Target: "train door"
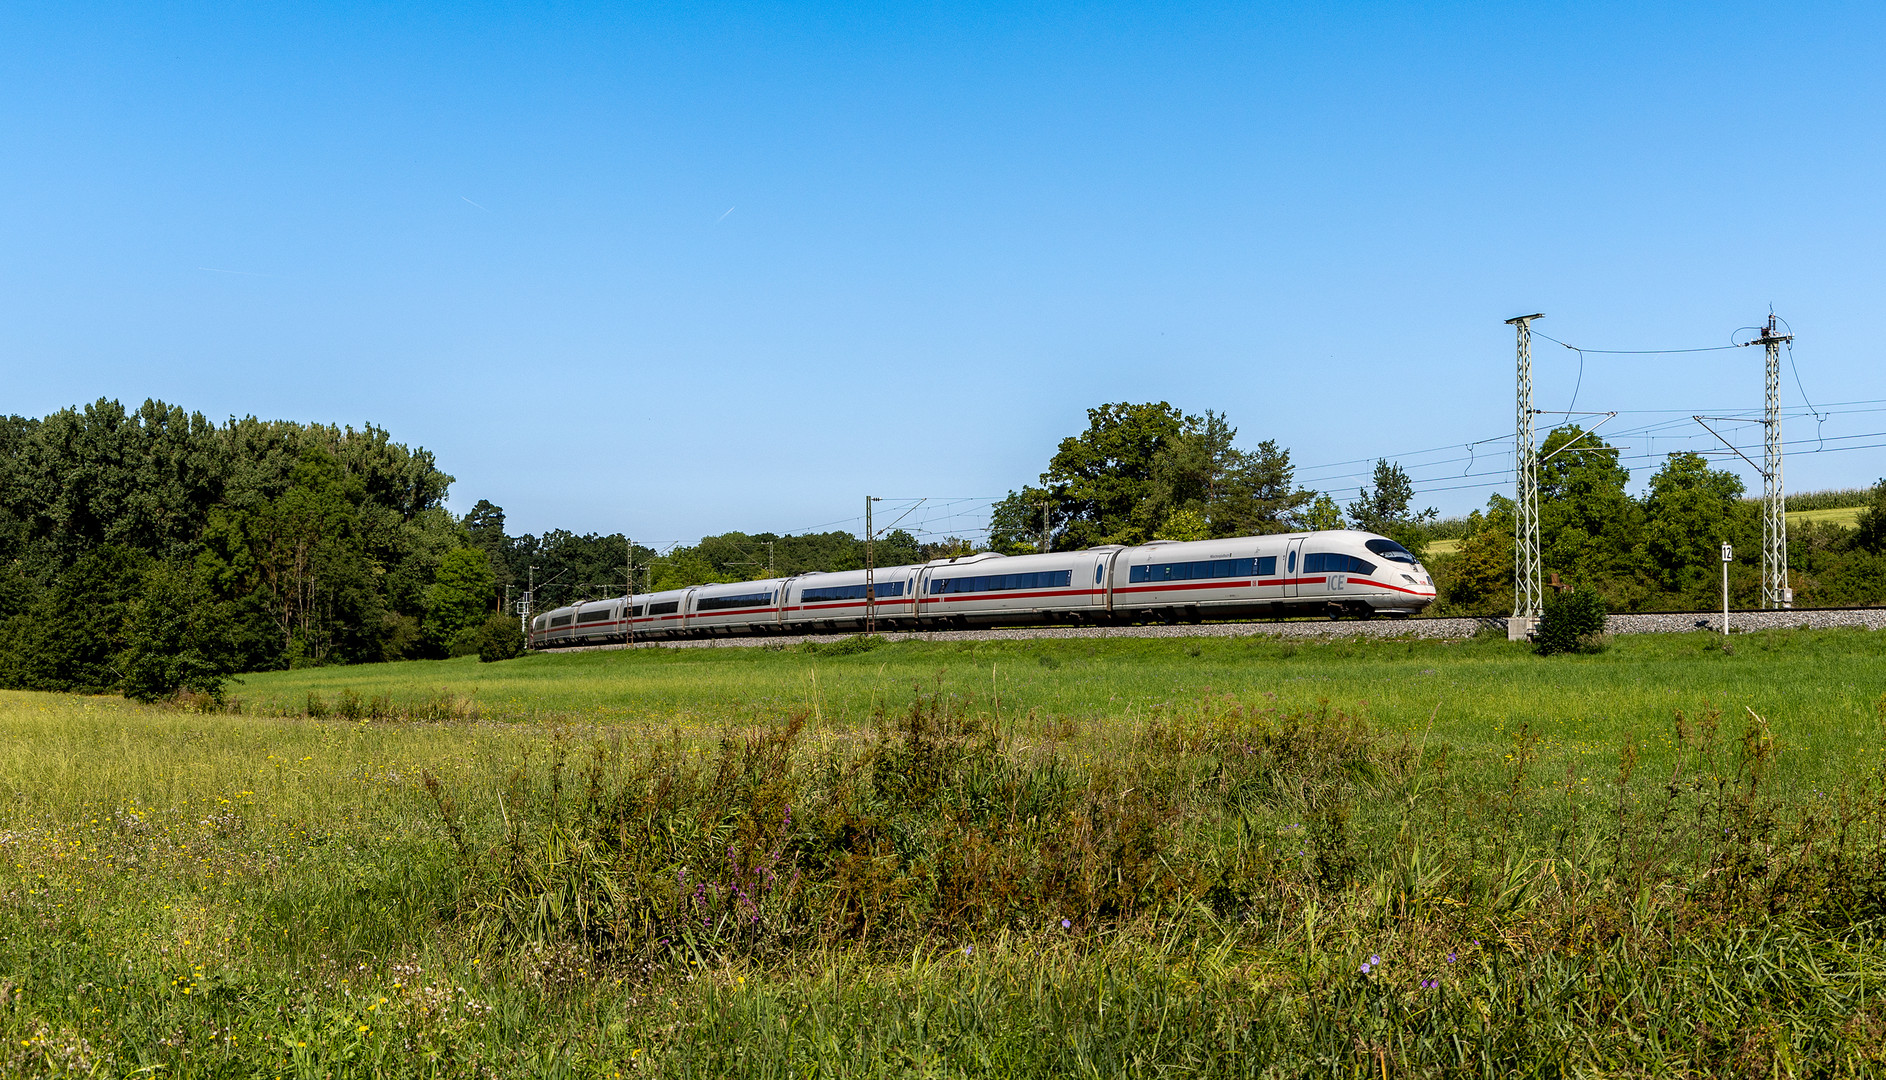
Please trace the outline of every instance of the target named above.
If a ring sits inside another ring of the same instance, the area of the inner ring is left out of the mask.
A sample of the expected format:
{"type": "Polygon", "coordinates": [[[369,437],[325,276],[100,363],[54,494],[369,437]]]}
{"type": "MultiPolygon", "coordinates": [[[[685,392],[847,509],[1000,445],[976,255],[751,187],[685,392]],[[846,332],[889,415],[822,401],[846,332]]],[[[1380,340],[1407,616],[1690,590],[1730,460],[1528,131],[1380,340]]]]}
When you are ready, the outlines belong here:
{"type": "Polygon", "coordinates": [[[1298,580],[1299,564],[1302,558],[1302,549],[1305,538],[1297,537],[1291,539],[1288,544],[1284,574],[1285,587],[1284,596],[1288,598],[1297,597],[1299,593],[1298,580]]]}
{"type": "Polygon", "coordinates": [[[913,603],[912,612],[920,626],[922,621],[930,616],[931,611],[923,606],[925,599],[925,591],[933,572],[928,566],[919,566],[915,572],[910,587],[913,591],[913,603]]]}

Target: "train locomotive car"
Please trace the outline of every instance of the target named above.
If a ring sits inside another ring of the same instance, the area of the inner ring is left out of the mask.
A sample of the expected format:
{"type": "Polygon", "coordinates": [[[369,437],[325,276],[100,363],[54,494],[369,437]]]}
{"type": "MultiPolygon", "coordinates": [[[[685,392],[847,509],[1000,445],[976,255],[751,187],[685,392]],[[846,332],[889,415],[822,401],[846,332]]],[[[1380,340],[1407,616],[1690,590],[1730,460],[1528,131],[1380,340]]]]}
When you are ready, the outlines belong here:
{"type": "Polygon", "coordinates": [[[1015,556],[987,553],[873,571],[848,571],[702,586],[591,601],[555,609],[532,618],[529,635],[532,649],[601,644],[630,640],[745,634],[856,632],[870,623],[885,630],[1060,623],[1115,624],[1320,615],[1334,617],[1413,616],[1434,601],[1432,578],[1411,553],[1387,536],[1344,530],[1082,549],[1077,551],[1015,556]]]}

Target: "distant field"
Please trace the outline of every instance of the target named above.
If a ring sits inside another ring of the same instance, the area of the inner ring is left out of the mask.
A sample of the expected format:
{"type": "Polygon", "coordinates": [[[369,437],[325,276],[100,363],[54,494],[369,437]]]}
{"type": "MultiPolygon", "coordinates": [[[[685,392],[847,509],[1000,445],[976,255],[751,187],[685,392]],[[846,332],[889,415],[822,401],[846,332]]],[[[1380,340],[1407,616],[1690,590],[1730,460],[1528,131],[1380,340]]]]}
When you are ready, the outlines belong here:
{"type": "Polygon", "coordinates": [[[1806,522],[1812,522],[1851,527],[1855,525],[1862,511],[1862,507],[1847,507],[1796,511],[1790,511],[1786,515],[1789,524],[1794,525],[1806,522]]]}

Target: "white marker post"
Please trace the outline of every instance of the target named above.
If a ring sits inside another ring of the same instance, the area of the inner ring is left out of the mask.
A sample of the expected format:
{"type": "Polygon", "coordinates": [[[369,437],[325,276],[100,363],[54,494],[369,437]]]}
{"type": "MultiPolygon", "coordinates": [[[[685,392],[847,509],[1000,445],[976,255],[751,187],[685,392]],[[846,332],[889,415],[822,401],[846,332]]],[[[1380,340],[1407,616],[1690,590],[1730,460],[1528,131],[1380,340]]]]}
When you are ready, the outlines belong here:
{"type": "Polygon", "coordinates": [[[1726,640],[1729,632],[1729,600],[1727,575],[1729,566],[1733,558],[1733,547],[1725,541],[1721,546],[1723,612],[1723,633],[1726,640]]]}

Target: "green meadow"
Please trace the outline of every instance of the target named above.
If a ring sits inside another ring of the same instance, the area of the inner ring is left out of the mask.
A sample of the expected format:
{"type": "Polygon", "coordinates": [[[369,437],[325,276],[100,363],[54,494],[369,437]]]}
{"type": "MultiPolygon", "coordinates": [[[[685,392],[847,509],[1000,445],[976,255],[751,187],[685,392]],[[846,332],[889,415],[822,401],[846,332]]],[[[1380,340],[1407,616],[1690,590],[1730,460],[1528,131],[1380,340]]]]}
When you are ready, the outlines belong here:
{"type": "Polygon", "coordinates": [[[1542,658],[1504,640],[1283,642],[1266,639],[1140,639],[886,644],[854,639],[790,648],[653,649],[311,669],[245,676],[226,700],[143,707],[114,698],[0,694],[0,1074],[30,1076],[1426,1076],[1879,1075],[1886,1070],[1886,858],[1886,638],[1855,631],[1624,637],[1599,654],[1542,658]]]}
{"type": "Polygon", "coordinates": [[[1886,691],[1886,640],[1858,631],[1783,631],[1724,639],[1709,633],[1620,637],[1603,654],[1543,659],[1504,639],[1292,642],[1263,637],[886,644],[860,651],[854,638],[808,647],[653,648],[537,655],[489,665],[470,658],[300,670],[248,675],[230,691],[252,713],[305,715],[310,699],[335,712],[350,695],[365,704],[382,697],[394,710],[439,709],[491,718],[714,736],[730,725],[766,724],[796,713],[808,714],[815,728],[853,731],[875,714],[935,694],[1022,731],[1072,726],[1090,740],[1107,743],[1162,715],[1223,698],[1296,713],[1326,705],[1367,719],[1382,731],[1423,735],[1478,753],[1504,746],[1519,724],[1539,736],[1555,769],[1586,759],[1613,760],[1627,738],[1658,763],[1671,745],[1674,712],[1755,710],[1790,744],[1790,764],[1779,784],[1811,784],[1846,775],[1881,745],[1879,704],[1886,691]]]}

